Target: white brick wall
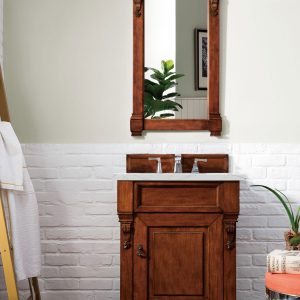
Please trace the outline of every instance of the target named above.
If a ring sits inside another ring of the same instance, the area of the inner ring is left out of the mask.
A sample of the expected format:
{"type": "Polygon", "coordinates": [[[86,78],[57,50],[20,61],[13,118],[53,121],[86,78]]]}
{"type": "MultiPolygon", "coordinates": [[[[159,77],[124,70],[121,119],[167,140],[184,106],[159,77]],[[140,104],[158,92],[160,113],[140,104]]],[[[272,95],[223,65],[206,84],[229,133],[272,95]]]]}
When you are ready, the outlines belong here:
{"type": "MultiPolygon", "coordinates": [[[[241,214],[239,219],[237,235],[238,241],[238,265],[237,274],[238,300],[264,300],[264,287],[265,259],[267,252],[278,247],[283,247],[283,233],[288,224],[282,208],[271,195],[263,191],[254,191],[249,189],[250,184],[259,183],[277,187],[286,192],[291,199],[299,204],[300,192],[300,145],[276,144],[234,144],[213,143],[209,144],[129,144],[64,145],[30,144],[23,146],[30,173],[36,189],[40,210],[41,230],[43,257],[43,269],[40,283],[44,300],[73,300],[80,299],[102,300],[119,299],[119,226],[116,210],[116,183],[112,174],[125,171],[125,153],[228,153],[231,157],[230,167],[232,172],[243,174],[246,179],[241,185],[241,214]]],[[[22,299],[28,294],[25,283],[20,284],[22,299]]],[[[3,275],[0,279],[0,289],[5,289],[3,275]]],[[[1,292],[0,299],[6,299],[5,292],[1,292]]]]}

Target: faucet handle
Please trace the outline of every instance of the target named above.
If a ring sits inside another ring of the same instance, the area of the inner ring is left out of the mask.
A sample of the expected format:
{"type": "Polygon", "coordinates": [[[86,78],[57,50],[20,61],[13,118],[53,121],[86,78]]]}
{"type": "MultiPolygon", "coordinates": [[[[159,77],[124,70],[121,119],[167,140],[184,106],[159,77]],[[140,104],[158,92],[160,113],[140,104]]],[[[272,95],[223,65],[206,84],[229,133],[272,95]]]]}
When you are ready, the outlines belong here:
{"type": "Polygon", "coordinates": [[[181,155],[177,155],[179,154],[175,155],[174,171],[174,173],[182,173],[182,168],[181,155]]]}
{"type": "Polygon", "coordinates": [[[191,173],[199,173],[198,162],[207,162],[207,159],[196,158],[195,157],[194,162],[191,173]]]}
{"type": "Polygon", "coordinates": [[[162,171],[161,158],[159,157],[157,158],[153,157],[149,157],[148,160],[153,161],[157,161],[157,169],[156,173],[162,173],[162,171]]]}

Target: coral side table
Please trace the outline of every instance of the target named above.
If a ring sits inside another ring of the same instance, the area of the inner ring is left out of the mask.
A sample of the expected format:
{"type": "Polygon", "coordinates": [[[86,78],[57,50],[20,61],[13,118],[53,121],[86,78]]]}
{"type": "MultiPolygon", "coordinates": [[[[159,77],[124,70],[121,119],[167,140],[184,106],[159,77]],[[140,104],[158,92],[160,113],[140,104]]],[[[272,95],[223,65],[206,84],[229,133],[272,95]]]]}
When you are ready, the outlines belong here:
{"type": "Polygon", "coordinates": [[[266,275],[266,299],[271,300],[277,300],[281,299],[290,300],[300,300],[300,275],[286,274],[274,274],[267,272],[266,275]]]}

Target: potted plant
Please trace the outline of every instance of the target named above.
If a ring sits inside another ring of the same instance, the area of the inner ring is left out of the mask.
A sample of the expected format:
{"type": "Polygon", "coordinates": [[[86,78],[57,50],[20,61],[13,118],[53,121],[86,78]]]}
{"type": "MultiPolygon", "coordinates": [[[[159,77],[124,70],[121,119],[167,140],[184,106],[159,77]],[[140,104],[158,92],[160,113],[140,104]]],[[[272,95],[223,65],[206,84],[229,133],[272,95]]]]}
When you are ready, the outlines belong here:
{"type": "Polygon", "coordinates": [[[144,86],[144,118],[158,119],[170,117],[174,116],[173,112],[178,111],[179,108],[182,109],[182,106],[174,100],[176,96],[181,96],[176,92],[167,92],[169,90],[177,85],[176,79],[185,76],[182,74],[176,74],[176,72],[171,72],[174,68],[174,62],[171,60],[164,61],[164,59],[161,63],[161,70],[146,67],[144,68],[145,74],[150,71],[152,71],[150,77],[154,80],[146,79],[145,77],[144,86]],[[161,115],[156,113],[162,112],[161,115]],[[163,112],[164,111],[170,111],[172,112],[163,112]]]}
{"type": "Polygon", "coordinates": [[[284,233],[286,244],[286,249],[289,250],[300,250],[300,234],[299,230],[300,218],[300,205],[298,208],[294,214],[294,212],[290,202],[287,196],[279,190],[270,188],[270,187],[263,185],[251,185],[255,187],[260,187],[264,188],[273,193],[283,206],[286,212],[290,222],[290,230],[284,233]]]}

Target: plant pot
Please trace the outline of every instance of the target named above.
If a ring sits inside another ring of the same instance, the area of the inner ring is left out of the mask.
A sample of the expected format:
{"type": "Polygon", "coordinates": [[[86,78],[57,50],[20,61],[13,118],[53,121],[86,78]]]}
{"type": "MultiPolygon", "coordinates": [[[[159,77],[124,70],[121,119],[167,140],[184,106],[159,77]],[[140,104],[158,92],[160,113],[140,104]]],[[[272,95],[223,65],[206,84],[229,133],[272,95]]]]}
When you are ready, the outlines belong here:
{"type": "Polygon", "coordinates": [[[294,238],[294,234],[290,231],[288,231],[284,233],[284,235],[286,243],[286,250],[296,250],[300,251],[300,244],[299,244],[296,246],[291,245],[290,240],[293,236],[294,238]]]}

